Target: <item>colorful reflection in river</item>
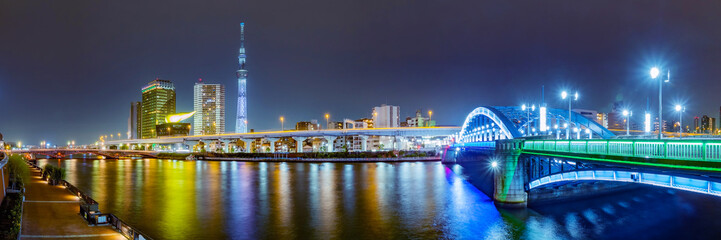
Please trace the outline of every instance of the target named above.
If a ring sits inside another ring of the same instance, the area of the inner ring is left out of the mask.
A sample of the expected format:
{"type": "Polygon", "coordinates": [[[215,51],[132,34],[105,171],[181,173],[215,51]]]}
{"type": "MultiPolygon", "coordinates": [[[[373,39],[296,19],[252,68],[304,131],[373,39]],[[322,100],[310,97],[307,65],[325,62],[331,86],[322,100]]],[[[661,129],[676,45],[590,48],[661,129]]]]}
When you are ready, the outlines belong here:
{"type": "Polygon", "coordinates": [[[498,210],[489,198],[465,179],[488,170],[485,166],[471,164],[446,166],[439,163],[281,163],[214,162],[146,159],[100,160],[70,159],[66,160],[40,160],[39,164],[59,164],[67,169],[67,179],[97,200],[102,212],[112,212],[156,239],[512,239],[653,239],[716,238],[721,232],[715,220],[721,213],[721,199],[700,194],[643,186],[625,192],[583,200],[570,201],[518,211],[498,210]]]}
{"type": "MultiPolygon", "coordinates": [[[[151,236],[160,239],[201,239],[236,238],[241,239],[346,238],[361,239],[414,238],[473,238],[477,236],[487,236],[494,226],[505,225],[500,215],[488,197],[439,163],[269,163],[184,161],[148,159],[98,160],[71,159],[51,162],[67,168],[68,180],[100,202],[101,211],[114,213],[151,236]]],[[[40,160],[41,165],[48,161],[40,160]]]]}

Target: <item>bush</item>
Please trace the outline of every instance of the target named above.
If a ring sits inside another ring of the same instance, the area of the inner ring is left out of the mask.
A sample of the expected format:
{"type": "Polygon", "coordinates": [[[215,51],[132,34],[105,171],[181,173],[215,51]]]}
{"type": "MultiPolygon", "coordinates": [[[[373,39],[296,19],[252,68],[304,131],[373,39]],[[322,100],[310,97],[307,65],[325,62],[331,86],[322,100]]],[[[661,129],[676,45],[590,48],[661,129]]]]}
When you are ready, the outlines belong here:
{"type": "Polygon", "coordinates": [[[17,234],[19,234],[20,227],[22,215],[22,193],[13,193],[7,195],[0,209],[1,219],[2,225],[0,225],[0,239],[17,239],[17,234]]]}
{"type": "Polygon", "coordinates": [[[44,179],[48,180],[49,184],[54,185],[56,185],[65,179],[66,173],[65,169],[49,164],[46,164],[42,172],[43,179],[44,179]]]}
{"type": "Polygon", "coordinates": [[[30,174],[29,167],[24,161],[22,156],[17,154],[12,154],[14,155],[10,155],[8,162],[6,166],[10,177],[11,186],[9,187],[12,189],[19,189],[29,182],[30,174]]]}

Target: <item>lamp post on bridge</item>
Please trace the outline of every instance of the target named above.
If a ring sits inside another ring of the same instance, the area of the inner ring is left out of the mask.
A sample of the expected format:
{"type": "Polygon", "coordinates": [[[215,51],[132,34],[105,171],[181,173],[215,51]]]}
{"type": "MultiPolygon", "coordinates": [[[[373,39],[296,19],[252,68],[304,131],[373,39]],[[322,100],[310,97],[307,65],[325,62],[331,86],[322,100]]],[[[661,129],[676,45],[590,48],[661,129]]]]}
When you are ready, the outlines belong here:
{"type": "Polygon", "coordinates": [[[566,138],[569,139],[570,139],[570,127],[571,119],[572,113],[571,115],[572,105],[572,101],[577,100],[578,98],[578,92],[575,92],[575,93],[572,100],[571,98],[566,91],[563,91],[561,95],[562,95],[562,99],[564,99],[568,98],[568,107],[569,105],[568,112],[568,118],[567,120],[568,126],[566,129],[566,138]]]}
{"type": "Polygon", "coordinates": [[[683,138],[682,137],[683,130],[682,121],[682,115],[684,111],[685,113],[685,107],[684,107],[680,105],[676,105],[675,108],[676,111],[679,112],[679,139],[683,138]]]}
{"type": "Polygon", "coordinates": [[[531,120],[530,119],[530,111],[535,111],[535,105],[531,105],[531,107],[530,108],[525,105],[527,104],[522,104],[522,111],[526,111],[527,115],[526,121],[526,135],[530,135],[531,131],[530,124],[531,120]]]}
{"type": "Polygon", "coordinates": [[[326,129],[329,129],[329,119],[330,115],[327,113],[325,114],[326,124],[326,129]]]}
{"type": "MultiPolygon", "coordinates": [[[[658,139],[662,138],[663,125],[662,114],[662,84],[665,82],[669,82],[670,80],[670,71],[668,71],[667,75],[667,79],[663,80],[659,79],[659,113],[658,112],[659,117],[658,122],[659,122],[658,127],[659,125],[658,139]]],[[[655,67],[652,67],[650,71],[651,78],[655,80],[658,76],[660,72],[659,68],[655,67]]]]}
{"type": "Polygon", "coordinates": [[[281,127],[281,131],[284,131],[284,117],[282,116],[280,116],[281,127]]]}
{"type": "Polygon", "coordinates": [[[625,118],[626,124],[626,134],[627,136],[630,135],[629,130],[629,125],[630,127],[629,120],[629,116],[632,116],[632,112],[630,112],[627,110],[623,110],[623,112],[622,113],[625,118]]]}

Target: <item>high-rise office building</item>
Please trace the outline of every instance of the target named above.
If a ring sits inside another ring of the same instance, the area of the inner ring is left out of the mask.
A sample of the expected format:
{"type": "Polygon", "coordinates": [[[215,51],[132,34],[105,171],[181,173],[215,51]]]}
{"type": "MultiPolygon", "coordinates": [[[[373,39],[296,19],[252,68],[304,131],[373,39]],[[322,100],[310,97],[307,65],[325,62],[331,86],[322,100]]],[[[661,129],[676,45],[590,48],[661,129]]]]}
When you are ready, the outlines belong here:
{"type": "Polygon", "coordinates": [[[238,94],[237,113],[235,129],[236,133],[247,133],[247,107],[246,84],[248,70],[247,72],[246,67],[246,57],[244,45],[244,23],[240,23],[241,38],[238,58],[239,62],[239,70],[237,70],[238,86],[238,94]]]}
{"type": "Polygon", "coordinates": [[[391,128],[400,127],[400,112],[398,106],[392,106],[383,104],[382,106],[373,108],[373,120],[375,128],[391,128]]]}
{"type": "Polygon", "coordinates": [[[176,113],[176,95],[173,83],[169,80],[163,80],[157,79],[152,81],[146,86],[142,88],[142,102],[141,107],[142,111],[141,116],[141,138],[154,138],[157,136],[156,131],[156,125],[166,123],[165,119],[167,115],[176,113]]]}
{"type": "Polygon", "coordinates": [[[219,84],[206,84],[201,81],[200,81],[194,85],[194,109],[195,113],[194,118],[194,126],[193,135],[206,135],[221,134],[225,132],[225,89],[223,85],[219,84]]]}
{"type": "Polygon", "coordinates": [[[716,122],[716,118],[711,118],[713,117],[709,118],[710,122],[710,128],[709,133],[712,134],[717,134],[716,122]]]}
{"type": "Polygon", "coordinates": [[[692,131],[695,133],[699,133],[700,132],[699,123],[699,118],[700,117],[696,116],[694,118],[694,126],[692,131]]]}
{"type": "Polygon", "coordinates": [[[700,133],[712,133],[712,127],[711,127],[713,123],[711,121],[712,118],[710,118],[706,115],[703,115],[701,119],[701,129],[700,133]]]}
{"type": "Polygon", "coordinates": [[[141,119],[142,111],[141,102],[132,102],[131,104],[129,120],[128,121],[128,139],[138,139],[141,133],[141,119]]]}

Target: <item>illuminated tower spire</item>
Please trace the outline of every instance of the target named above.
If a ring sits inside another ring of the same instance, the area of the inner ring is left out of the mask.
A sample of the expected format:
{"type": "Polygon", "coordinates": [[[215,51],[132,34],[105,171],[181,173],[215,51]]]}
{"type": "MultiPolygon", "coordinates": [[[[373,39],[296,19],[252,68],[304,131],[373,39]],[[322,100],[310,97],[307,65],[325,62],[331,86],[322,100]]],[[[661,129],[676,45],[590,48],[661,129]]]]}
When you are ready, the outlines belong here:
{"type": "Polygon", "coordinates": [[[239,53],[238,59],[239,63],[239,70],[237,70],[238,84],[238,95],[237,114],[235,132],[238,133],[247,133],[247,109],[246,86],[247,71],[245,65],[246,61],[246,57],[244,45],[244,23],[240,23],[241,37],[239,53]]]}

